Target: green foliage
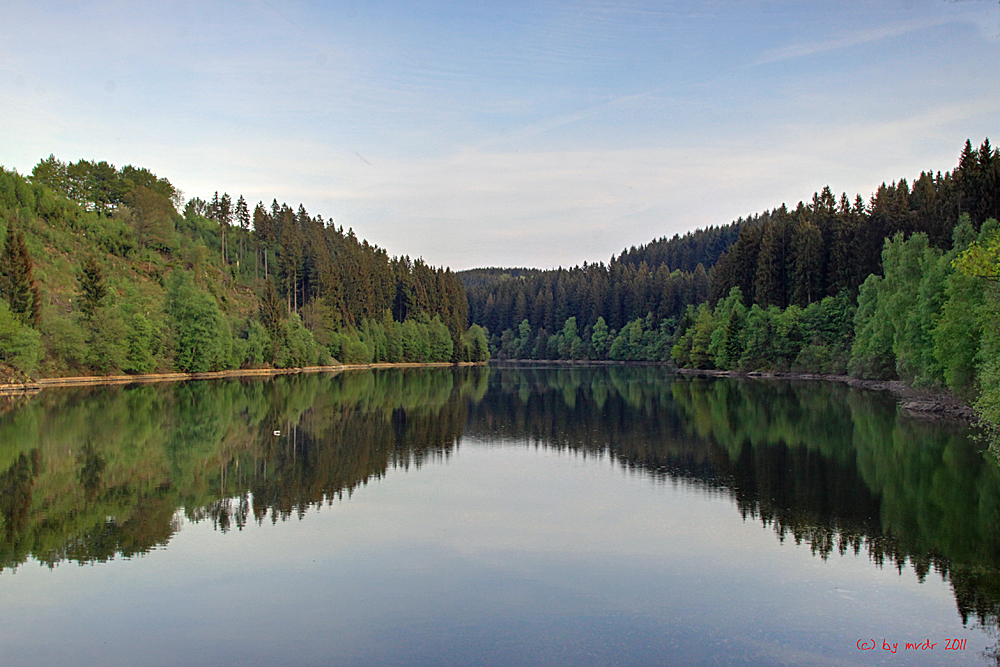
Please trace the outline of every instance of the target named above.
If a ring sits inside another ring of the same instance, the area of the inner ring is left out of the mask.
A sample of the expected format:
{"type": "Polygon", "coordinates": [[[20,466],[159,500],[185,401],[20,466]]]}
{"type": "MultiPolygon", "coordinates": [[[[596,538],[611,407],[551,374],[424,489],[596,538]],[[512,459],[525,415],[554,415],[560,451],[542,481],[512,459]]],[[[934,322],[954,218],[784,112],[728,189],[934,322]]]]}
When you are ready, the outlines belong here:
{"type": "Polygon", "coordinates": [[[489,349],[487,337],[485,330],[478,325],[473,324],[462,337],[463,348],[467,351],[464,357],[463,361],[482,362],[489,360],[489,349]]]}
{"type": "Polygon", "coordinates": [[[430,353],[430,342],[426,324],[419,323],[411,318],[401,324],[401,332],[404,360],[408,362],[423,362],[428,361],[430,353]]]}
{"type": "Polygon", "coordinates": [[[747,311],[743,301],[741,288],[733,286],[728,297],[717,304],[714,314],[715,327],[711,335],[709,347],[709,353],[716,368],[727,370],[731,370],[737,367],[742,350],[742,331],[745,325],[747,311]]]}
{"type": "MultiPolygon", "coordinates": [[[[977,241],[966,214],[963,218],[963,224],[956,228],[954,249],[959,255],[952,263],[958,270],[947,276],[944,289],[944,302],[941,308],[941,315],[933,331],[934,355],[943,372],[944,379],[947,387],[967,401],[973,401],[978,391],[977,387],[978,359],[984,325],[989,327],[989,318],[986,309],[987,282],[963,270],[959,259],[965,255],[969,247],[977,241]]],[[[995,222],[989,221],[983,225],[982,236],[987,237],[995,222]]]]}
{"type": "Polygon", "coordinates": [[[264,285],[263,293],[261,297],[258,314],[261,322],[273,340],[277,341],[282,334],[285,320],[287,316],[287,311],[276,290],[273,281],[267,280],[264,285]]]}
{"type": "Polygon", "coordinates": [[[339,361],[346,364],[362,364],[371,363],[374,357],[373,350],[361,340],[357,331],[353,330],[331,333],[331,341],[329,348],[329,354],[339,361]]]}
{"type": "MultiPolygon", "coordinates": [[[[900,233],[891,241],[886,241],[883,253],[884,279],[871,276],[862,287],[856,319],[856,337],[850,365],[852,372],[863,377],[888,378],[895,376],[907,382],[919,385],[942,384],[946,376],[939,361],[941,354],[935,355],[935,331],[945,306],[951,261],[939,250],[929,246],[926,234],[918,233],[905,240],[900,233]],[[894,360],[894,369],[888,365],[894,360]]],[[[949,326],[953,326],[955,313],[949,310],[949,326]]],[[[945,353],[939,333],[937,349],[945,353]]]]}
{"type": "Polygon", "coordinates": [[[643,325],[642,320],[638,319],[626,324],[621,330],[615,338],[609,350],[608,355],[609,358],[616,361],[624,361],[635,360],[641,358],[642,350],[642,341],[643,325]]]}
{"type": "Polygon", "coordinates": [[[799,306],[792,304],[782,311],[774,306],[769,307],[769,313],[773,321],[775,338],[774,343],[775,362],[781,370],[788,369],[800,353],[804,339],[804,334],[802,318],[802,310],[799,306]]]}
{"type": "Polygon", "coordinates": [[[214,299],[208,294],[197,289],[190,272],[177,270],[171,274],[168,285],[167,308],[174,334],[175,347],[174,354],[174,365],[177,370],[188,372],[204,372],[228,367],[231,343],[231,332],[214,299]]]}
{"type": "Polygon", "coordinates": [[[281,339],[281,343],[275,356],[275,365],[280,368],[315,366],[319,363],[319,349],[311,333],[302,324],[301,319],[297,313],[293,313],[284,321],[284,331],[281,339]]]}
{"type": "Polygon", "coordinates": [[[385,361],[388,353],[387,347],[388,343],[388,338],[385,332],[385,328],[383,324],[379,322],[371,322],[366,319],[361,323],[360,334],[361,339],[372,351],[373,361],[378,362],[385,361]]]}
{"type": "Polygon", "coordinates": [[[604,359],[610,347],[612,341],[609,335],[609,329],[603,317],[599,316],[593,328],[591,340],[592,348],[596,359],[604,359]]]}
{"type": "Polygon", "coordinates": [[[453,355],[454,347],[450,332],[441,320],[439,316],[434,316],[428,326],[427,334],[428,336],[429,360],[436,362],[447,362],[451,360],[453,355]]]}
{"type": "Polygon", "coordinates": [[[836,374],[846,373],[853,339],[856,307],[852,303],[849,294],[846,290],[834,297],[826,297],[820,301],[810,303],[802,312],[801,319],[803,338],[803,345],[792,366],[796,370],[836,374]]]}
{"type": "Polygon", "coordinates": [[[883,379],[894,379],[896,364],[893,349],[893,342],[895,331],[892,321],[888,320],[884,312],[884,305],[880,313],[880,295],[885,291],[883,278],[872,274],[861,287],[855,319],[855,336],[849,363],[849,372],[856,377],[883,379]]]}
{"type": "Polygon", "coordinates": [[[242,338],[246,341],[244,357],[242,364],[252,367],[260,366],[270,359],[272,344],[271,336],[262,324],[257,319],[252,319],[247,322],[242,338]]]}
{"type": "Polygon", "coordinates": [[[14,300],[15,310],[44,334],[45,373],[88,372],[144,372],[174,368],[197,371],[256,365],[328,362],[328,350],[354,360],[403,361],[403,321],[413,319],[410,356],[415,359],[460,360],[465,353],[461,341],[467,329],[467,304],[460,280],[448,270],[432,268],[421,260],[390,259],[384,251],[305,211],[274,202],[269,210],[260,202],[252,211],[244,198],[218,192],[211,202],[192,196],[179,217],[180,195],[166,179],[131,165],[119,169],[104,161],[65,163],[51,156],[37,164],[29,181],[14,172],[0,170],[0,241],[8,240],[6,265],[1,254],[0,295],[14,300]],[[29,248],[42,259],[35,273],[46,287],[48,321],[38,322],[40,298],[31,289],[29,248]],[[192,280],[169,278],[189,271],[192,280]],[[399,306],[399,322],[391,320],[399,306]]]}
{"type": "Polygon", "coordinates": [[[739,364],[741,369],[750,371],[770,368],[776,361],[776,355],[773,348],[774,338],[773,313],[778,309],[772,307],[766,310],[762,308],[757,304],[753,304],[748,313],[743,333],[744,347],[739,364]]]}
{"type": "Polygon", "coordinates": [[[7,229],[3,248],[0,252],[0,297],[5,299],[11,311],[25,324],[36,327],[40,321],[41,299],[33,279],[33,261],[28,251],[24,235],[20,228],[7,229]]]}
{"type": "Polygon", "coordinates": [[[35,166],[32,172],[32,181],[62,195],[75,200],[87,208],[108,216],[116,206],[124,203],[136,189],[146,189],[174,203],[179,199],[179,193],[166,179],[157,177],[145,168],[138,168],[128,165],[119,170],[105,161],[95,162],[84,160],[67,164],[50,155],[35,166]]]}
{"type": "Polygon", "coordinates": [[[554,336],[548,337],[543,341],[542,336],[544,332],[544,328],[540,330],[538,341],[538,351],[534,356],[538,358],[551,358],[567,360],[580,359],[583,355],[583,341],[578,333],[576,317],[568,317],[559,332],[554,336]]]}
{"type": "Polygon", "coordinates": [[[122,312],[119,308],[104,308],[93,318],[87,322],[87,351],[86,362],[88,366],[102,374],[113,374],[124,370],[129,365],[128,358],[130,350],[129,339],[130,332],[127,327],[122,312]]]}
{"type": "Polygon", "coordinates": [[[41,335],[34,329],[22,323],[19,317],[11,311],[5,300],[0,299],[0,361],[16,368],[26,374],[32,373],[38,363],[41,350],[41,335]]]}
{"type": "Polygon", "coordinates": [[[938,318],[944,293],[945,264],[939,250],[930,247],[926,234],[915,234],[905,241],[900,233],[891,242],[887,242],[883,254],[886,297],[883,313],[895,323],[893,350],[896,356],[897,374],[904,381],[917,384],[933,384],[942,379],[940,370],[934,357],[932,332],[938,318]]]}
{"type": "MultiPolygon", "coordinates": [[[[983,293],[979,299],[975,323],[970,325],[966,319],[966,325],[980,332],[978,352],[976,356],[978,397],[975,406],[987,425],[994,451],[1000,454],[1000,281],[996,280],[1000,273],[1000,230],[994,218],[984,224],[979,237],[958,257],[955,264],[963,276],[974,280],[983,293]]],[[[970,350],[964,349],[963,362],[970,350]]]]}
{"type": "Polygon", "coordinates": [[[104,299],[107,295],[107,288],[104,282],[103,273],[95,258],[91,255],[84,264],[80,277],[80,310],[84,317],[89,320],[103,304],[104,299]]]}
{"type": "Polygon", "coordinates": [[[383,328],[385,332],[385,361],[392,363],[397,363],[403,361],[403,350],[402,333],[399,324],[387,316],[383,321],[383,328]]]}
{"type": "Polygon", "coordinates": [[[529,349],[531,337],[531,326],[528,320],[524,318],[518,326],[518,336],[516,344],[516,356],[525,356],[529,349]]]}
{"type": "Polygon", "coordinates": [[[994,218],[983,224],[987,231],[981,238],[971,243],[954,261],[955,267],[965,275],[977,277],[1000,285],[1000,233],[989,233],[989,230],[996,228],[997,222],[994,218]]]}
{"type": "Polygon", "coordinates": [[[178,216],[169,198],[139,185],[124,200],[130,210],[130,221],[135,233],[136,242],[140,250],[150,246],[158,250],[174,250],[174,221],[178,216]]]}
{"type": "Polygon", "coordinates": [[[941,310],[941,316],[933,332],[935,359],[942,369],[945,382],[949,389],[967,400],[971,400],[976,392],[975,380],[982,329],[981,311],[984,305],[985,294],[982,281],[959,272],[948,275],[945,287],[946,299],[941,310]]]}
{"type": "Polygon", "coordinates": [[[56,312],[43,315],[40,333],[41,333],[46,356],[53,360],[57,367],[79,370],[85,367],[88,350],[86,332],[74,318],[68,317],[56,312]]]}
{"type": "Polygon", "coordinates": [[[981,393],[977,406],[991,423],[1000,425],[1000,296],[994,291],[980,308],[979,318],[982,329],[982,336],[978,359],[981,365],[978,381],[981,393]]]}
{"type": "Polygon", "coordinates": [[[123,309],[125,321],[125,341],[126,349],[124,362],[120,368],[127,373],[134,373],[138,374],[151,373],[156,369],[156,359],[154,354],[158,341],[158,334],[152,322],[139,310],[130,304],[123,309]]]}
{"type": "Polygon", "coordinates": [[[678,325],[674,336],[675,340],[674,344],[671,349],[671,357],[678,366],[685,367],[690,365],[690,355],[694,330],[694,323],[697,316],[697,311],[693,305],[689,305],[686,309],[678,325]]]}

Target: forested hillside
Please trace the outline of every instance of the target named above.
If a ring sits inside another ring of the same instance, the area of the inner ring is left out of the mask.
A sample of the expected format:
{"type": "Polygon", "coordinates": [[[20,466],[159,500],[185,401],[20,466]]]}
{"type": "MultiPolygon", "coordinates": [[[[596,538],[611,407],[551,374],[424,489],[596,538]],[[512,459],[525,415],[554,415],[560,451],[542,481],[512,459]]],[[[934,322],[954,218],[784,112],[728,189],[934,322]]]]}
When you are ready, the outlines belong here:
{"type": "Polygon", "coordinates": [[[662,265],[685,272],[694,272],[700,263],[706,270],[711,269],[726,250],[738,239],[743,226],[759,224],[755,217],[746,219],[742,218],[730,224],[719,227],[711,226],[681,235],[675,235],[669,239],[663,237],[644,245],[623,251],[617,258],[618,263],[637,266],[644,262],[647,266],[656,268],[662,265]]]}
{"type": "Polygon", "coordinates": [[[575,316],[580,327],[592,327],[600,316],[616,328],[635,317],[654,310],[660,318],[678,317],[687,303],[703,300],[708,289],[707,274],[703,275],[737,239],[742,225],[758,223],[755,219],[741,219],[729,225],[698,230],[625,250],[606,267],[602,264],[547,271],[532,269],[476,269],[459,272],[468,296],[471,320],[497,332],[516,327],[526,317],[532,326],[554,332],[568,316],[575,316]]]}
{"type": "Polygon", "coordinates": [[[1000,154],[986,139],[977,150],[967,141],[954,171],[921,174],[911,184],[905,179],[879,186],[867,202],[825,189],[793,208],[783,205],[703,235],[703,253],[738,229],[736,240],[711,262],[690,268],[690,249],[698,233],[626,252],[609,262],[484,284],[469,291],[471,319],[488,327],[495,354],[514,358],[557,359],[669,360],[686,367],[731,370],[787,370],[851,374],[864,378],[901,380],[919,386],[946,388],[975,405],[988,422],[1000,425],[1000,230],[1000,154]]]}
{"type": "Polygon", "coordinates": [[[264,366],[290,367],[340,362],[484,360],[488,353],[481,328],[467,329],[467,302],[461,281],[449,270],[404,257],[390,258],[385,251],[304,210],[274,201],[268,206],[217,193],[209,200],[193,197],[181,208],[182,194],[166,179],[140,168],[83,160],[67,164],[51,156],[36,166],[29,177],[0,168],[0,366],[6,379],[60,375],[214,370],[264,366]]]}
{"type": "MultiPolygon", "coordinates": [[[[555,344],[538,346],[538,340],[557,336],[571,317],[581,340],[577,353],[586,358],[607,358],[611,346],[593,345],[595,327],[618,335],[627,324],[640,322],[644,331],[654,330],[673,338],[691,306],[708,301],[712,307],[738,286],[748,305],[787,307],[794,304],[800,307],[842,294],[852,303],[869,274],[881,275],[883,243],[897,235],[925,234],[930,246],[947,253],[953,249],[954,231],[965,213],[975,234],[986,220],[1000,216],[1000,160],[987,139],[977,150],[967,141],[956,168],[949,172],[922,172],[911,185],[905,178],[879,186],[867,202],[860,197],[835,196],[829,187],[793,208],[783,205],[721,227],[712,227],[626,251],[604,263],[540,272],[489,270],[493,280],[465,278],[472,321],[488,327],[495,351],[514,357],[571,358],[555,344]],[[520,335],[526,320],[531,341],[520,335]]],[[[672,343],[658,348],[661,354],[672,347],[672,343]]]]}

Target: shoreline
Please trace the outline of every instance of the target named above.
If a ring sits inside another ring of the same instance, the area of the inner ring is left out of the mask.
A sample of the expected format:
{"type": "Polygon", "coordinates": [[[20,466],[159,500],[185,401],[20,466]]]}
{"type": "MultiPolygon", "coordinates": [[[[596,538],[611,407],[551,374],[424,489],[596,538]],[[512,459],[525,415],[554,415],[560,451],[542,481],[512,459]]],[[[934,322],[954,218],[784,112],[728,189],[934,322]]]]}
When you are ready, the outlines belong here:
{"type": "Polygon", "coordinates": [[[753,379],[770,379],[838,382],[854,387],[874,391],[885,391],[892,394],[900,407],[911,417],[929,419],[950,419],[964,421],[976,426],[980,420],[975,410],[947,391],[915,388],[900,381],[864,380],[845,375],[767,371],[730,371],[678,368],[677,372],[684,375],[699,377],[729,377],[753,379]]]}
{"type": "Polygon", "coordinates": [[[289,368],[270,368],[238,369],[197,373],[170,373],[127,375],[89,376],[75,376],[51,378],[41,378],[32,382],[0,384],[0,396],[34,395],[46,388],[83,386],[121,385],[246,377],[271,377],[279,375],[285,375],[309,373],[336,373],[340,371],[391,368],[435,368],[483,365],[489,362],[404,362],[398,363],[381,362],[364,364],[344,364],[289,368]]]}
{"type": "Polygon", "coordinates": [[[668,362],[620,362],[601,360],[527,360],[491,359],[485,362],[418,362],[351,364],[286,368],[238,369],[197,373],[166,373],[133,375],[79,376],[41,378],[32,382],[0,384],[0,396],[19,396],[36,394],[47,388],[141,384],[247,377],[265,377],[309,373],[337,373],[342,371],[399,368],[436,368],[484,365],[522,365],[526,362],[534,364],[568,366],[598,365],[602,366],[621,365],[668,366],[676,373],[691,377],[724,377],[771,380],[795,380],[837,382],[861,389],[890,392],[904,412],[915,418],[960,420],[976,426],[980,421],[975,410],[946,391],[914,388],[899,381],[864,380],[844,375],[771,371],[732,371],[679,368],[668,362]]]}
{"type": "Polygon", "coordinates": [[[764,371],[732,371],[680,368],[668,361],[559,360],[491,359],[488,363],[496,366],[533,364],[563,366],[575,366],[598,365],[665,366],[679,374],[692,377],[727,377],[749,379],[818,381],[835,382],[870,391],[886,391],[893,395],[898,405],[910,417],[925,419],[944,419],[962,421],[974,426],[981,422],[975,410],[947,391],[915,388],[900,381],[864,380],[845,375],[802,372],[764,371]]]}

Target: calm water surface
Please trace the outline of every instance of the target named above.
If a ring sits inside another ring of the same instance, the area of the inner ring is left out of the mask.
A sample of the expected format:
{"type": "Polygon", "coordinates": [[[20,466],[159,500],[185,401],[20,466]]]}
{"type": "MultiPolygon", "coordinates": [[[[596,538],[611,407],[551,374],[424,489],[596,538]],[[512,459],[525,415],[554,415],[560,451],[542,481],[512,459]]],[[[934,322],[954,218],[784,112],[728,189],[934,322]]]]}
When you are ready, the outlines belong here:
{"type": "Polygon", "coordinates": [[[650,367],[514,368],[386,371],[51,392],[0,406],[0,662],[6,665],[793,665],[1000,664],[1000,473],[962,427],[900,416],[891,398],[835,385],[726,379],[691,380],[650,367]],[[929,639],[928,651],[905,647],[929,639]]]}

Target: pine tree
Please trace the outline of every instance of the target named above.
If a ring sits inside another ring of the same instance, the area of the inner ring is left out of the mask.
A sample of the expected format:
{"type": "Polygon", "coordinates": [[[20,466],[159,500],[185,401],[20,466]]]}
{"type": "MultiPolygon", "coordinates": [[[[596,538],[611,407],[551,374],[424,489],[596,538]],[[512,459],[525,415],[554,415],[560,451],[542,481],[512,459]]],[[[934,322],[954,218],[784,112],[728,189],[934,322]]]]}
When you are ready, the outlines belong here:
{"type": "MultiPolygon", "coordinates": [[[[267,211],[261,202],[258,202],[254,212],[253,223],[254,244],[257,252],[261,253],[263,257],[264,271],[264,277],[266,281],[269,277],[268,270],[267,253],[274,236],[274,225],[272,216],[267,211]]],[[[256,259],[255,261],[255,273],[257,269],[256,259]]]]}
{"type": "Polygon", "coordinates": [[[224,193],[219,203],[218,216],[218,221],[222,228],[222,249],[223,261],[228,263],[229,259],[226,235],[231,225],[233,214],[231,197],[226,193],[224,193]]]}
{"type": "Polygon", "coordinates": [[[33,278],[33,261],[27,249],[23,233],[15,228],[8,231],[3,251],[0,255],[0,297],[6,299],[12,312],[26,325],[37,327],[40,317],[41,299],[33,278]]]}
{"type": "Polygon", "coordinates": [[[81,290],[81,310],[86,320],[91,320],[107,294],[107,290],[103,277],[103,273],[95,258],[91,255],[84,264],[80,278],[81,290]]]}
{"type": "Polygon", "coordinates": [[[236,206],[236,218],[241,229],[240,242],[240,256],[239,260],[241,264],[244,256],[244,246],[245,238],[249,230],[250,222],[250,215],[246,201],[241,194],[236,206]]]}
{"type": "Polygon", "coordinates": [[[62,194],[66,194],[68,190],[67,171],[67,166],[64,162],[58,161],[52,153],[48,158],[40,161],[33,169],[32,174],[32,182],[45,185],[62,194]]]}
{"type": "Polygon", "coordinates": [[[797,225],[793,242],[792,290],[791,301],[803,307],[822,297],[821,291],[822,262],[824,253],[822,235],[818,227],[810,221],[803,218],[797,225]]]}
{"type": "Polygon", "coordinates": [[[259,319],[272,338],[272,340],[277,340],[286,318],[286,309],[282,306],[280,298],[277,293],[273,281],[266,280],[259,308],[259,319]]]}
{"type": "Polygon", "coordinates": [[[754,301],[764,306],[773,304],[779,306],[783,305],[785,289],[782,283],[782,265],[784,261],[781,245],[776,226],[771,219],[765,223],[758,255],[754,284],[754,301]]]}

